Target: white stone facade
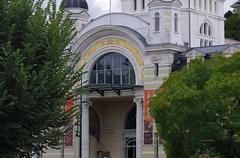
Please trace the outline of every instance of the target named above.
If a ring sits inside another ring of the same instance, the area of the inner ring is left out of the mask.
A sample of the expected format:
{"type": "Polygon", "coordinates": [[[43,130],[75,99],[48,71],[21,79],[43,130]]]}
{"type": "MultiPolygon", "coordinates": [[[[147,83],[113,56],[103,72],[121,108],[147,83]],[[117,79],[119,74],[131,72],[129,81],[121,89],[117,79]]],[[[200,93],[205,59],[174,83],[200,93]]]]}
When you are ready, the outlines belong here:
{"type": "MultiPolygon", "coordinates": [[[[73,59],[73,64],[75,64],[75,70],[86,72],[83,76],[83,81],[88,81],[84,84],[88,87],[84,94],[84,101],[82,113],[82,158],[164,158],[165,156],[162,144],[156,147],[156,128],[152,120],[153,127],[145,122],[149,121],[147,105],[149,91],[153,96],[153,91],[157,90],[167,76],[178,67],[178,61],[181,61],[181,56],[187,53],[189,60],[202,53],[201,50],[189,49],[190,47],[194,47],[224,44],[224,0],[122,0],[122,13],[116,13],[106,14],[90,21],[87,8],[66,8],[66,14],[70,14],[73,18],[78,20],[76,25],[78,33],[76,38],[73,42],[72,50],[74,54],[73,59]],[[110,68],[105,68],[106,63],[110,61],[103,58],[112,53],[118,54],[121,59],[127,59],[127,63],[131,65],[127,70],[128,74],[122,73],[127,69],[122,66],[116,67],[118,60],[111,58],[110,68]],[[93,128],[92,115],[90,111],[95,111],[99,121],[98,136],[95,135],[93,128]],[[133,118],[135,122],[131,124],[135,127],[127,128],[128,122],[133,118]],[[150,134],[150,140],[153,143],[148,144],[146,134],[150,134]],[[102,58],[104,59],[103,68],[98,68],[102,58]],[[108,76],[109,71],[111,84],[107,84],[108,76]],[[128,84],[123,84],[125,78],[129,79],[128,84]],[[130,83],[133,78],[135,83],[130,83]],[[129,114],[133,115],[129,120],[129,114]]],[[[65,152],[57,151],[48,151],[42,156],[46,158],[79,158],[79,138],[75,136],[76,129],[74,129],[72,146],[65,148],[65,152]]],[[[234,46],[234,49],[239,49],[239,46],[234,46]]],[[[74,104],[79,107],[79,101],[74,104]]]]}

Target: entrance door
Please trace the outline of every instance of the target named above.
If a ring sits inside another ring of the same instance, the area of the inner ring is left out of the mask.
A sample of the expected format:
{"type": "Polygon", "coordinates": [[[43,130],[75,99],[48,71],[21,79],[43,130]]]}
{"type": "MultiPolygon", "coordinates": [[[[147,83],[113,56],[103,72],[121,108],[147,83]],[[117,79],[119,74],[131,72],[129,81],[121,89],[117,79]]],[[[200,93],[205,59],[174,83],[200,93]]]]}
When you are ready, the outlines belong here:
{"type": "Polygon", "coordinates": [[[125,132],[125,136],[124,140],[125,148],[124,147],[125,151],[125,158],[136,158],[136,130],[126,130],[125,132]]]}
{"type": "Polygon", "coordinates": [[[128,113],[125,124],[124,139],[124,152],[125,158],[136,158],[136,106],[128,113]]]}

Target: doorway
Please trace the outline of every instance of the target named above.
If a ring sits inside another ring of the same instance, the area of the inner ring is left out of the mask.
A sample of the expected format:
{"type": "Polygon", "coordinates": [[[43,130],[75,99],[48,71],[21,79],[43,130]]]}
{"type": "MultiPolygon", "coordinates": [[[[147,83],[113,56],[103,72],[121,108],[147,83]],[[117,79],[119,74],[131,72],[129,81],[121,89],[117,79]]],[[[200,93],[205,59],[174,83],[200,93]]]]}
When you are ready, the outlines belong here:
{"type": "Polygon", "coordinates": [[[124,152],[125,158],[136,158],[136,106],[134,106],[127,115],[125,123],[124,138],[124,152]]]}

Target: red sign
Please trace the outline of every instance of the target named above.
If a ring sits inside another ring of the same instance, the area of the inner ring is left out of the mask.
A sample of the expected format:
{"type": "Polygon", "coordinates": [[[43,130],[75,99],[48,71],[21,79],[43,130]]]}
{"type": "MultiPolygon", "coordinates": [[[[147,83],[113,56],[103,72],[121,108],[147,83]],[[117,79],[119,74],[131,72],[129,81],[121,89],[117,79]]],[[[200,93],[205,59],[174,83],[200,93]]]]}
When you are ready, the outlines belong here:
{"type": "MultiPolygon", "coordinates": [[[[72,120],[69,124],[69,128],[68,126],[69,130],[64,134],[64,140],[65,146],[72,146],[73,144],[73,128],[72,130],[73,124],[72,126],[73,122],[72,120]]],[[[69,98],[65,106],[65,111],[71,113],[71,111],[74,105],[73,98],[69,98]]],[[[71,118],[71,115],[70,116],[71,118]]]]}
{"type": "Polygon", "coordinates": [[[144,121],[151,122],[153,122],[153,118],[150,116],[149,111],[149,102],[151,98],[154,94],[154,90],[145,90],[144,93],[144,121]]]}
{"type": "Polygon", "coordinates": [[[64,142],[65,146],[72,146],[73,144],[73,129],[71,129],[65,133],[64,138],[64,142]]]}
{"type": "Polygon", "coordinates": [[[153,142],[153,124],[154,120],[152,116],[150,115],[149,110],[149,103],[151,98],[154,94],[154,90],[145,90],[144,93],[144,144],[149,145],[151,145],[153,142]]]}

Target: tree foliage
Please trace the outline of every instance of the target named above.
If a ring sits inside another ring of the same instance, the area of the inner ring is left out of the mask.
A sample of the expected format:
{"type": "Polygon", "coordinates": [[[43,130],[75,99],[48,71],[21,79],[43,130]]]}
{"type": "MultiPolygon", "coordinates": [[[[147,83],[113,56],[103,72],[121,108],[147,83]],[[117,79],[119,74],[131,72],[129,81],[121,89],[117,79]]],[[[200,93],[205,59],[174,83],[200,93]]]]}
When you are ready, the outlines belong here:
{"type": "Polygon", "coordinates": [[[214,57],[206,61],[199,59],[192,62],[188,67],[184,67],[181,71],[170,74],[169,78],[164,83],[160,88],[155,97],[150,101],[151,113],[154,117],[156,121],[158,131],[164,140],[164,144],[168,158],[188,158],[199,157],[199,155],[206,154],[213,156],[217,156],[220,158],[231,158],[240,157],[240,72],[240,53],[236,53],[231,57],[227,58],[220,55],[214,57]]]}
{"type": "Polygon", "coordinates": [[[230,38],[237,40],[239,40],[240,42],[240,14],[234,13],[230,11],[228,11],[225,15],[226,20],[225,21],[225,37],[230,38]]]}
{"type": "Polygon", "coordinates": [[[68,17],[64,18],[62,9],[58,10],[54,0],[50,0],[45,8],[42,7],[44,2],[43,0],[34,1],[30,0],[0,0],[0,130],[0,158],[30,157],[32,153],[36,152],[47,147],[56,147],[61,137],[68,122],[68,114],[64,112],[63,106],[66,102],[66,98],[72,90],[73,85],[79,80],[81,74],[71,71],[74,69],[68,64],[71,53],[67,48],[75,35],[74,21],[68,17]]]}

